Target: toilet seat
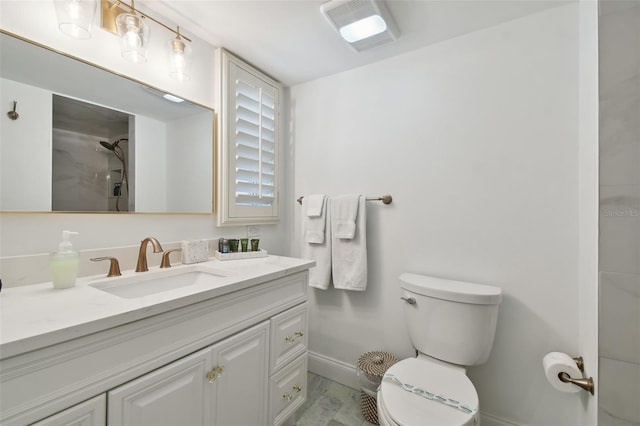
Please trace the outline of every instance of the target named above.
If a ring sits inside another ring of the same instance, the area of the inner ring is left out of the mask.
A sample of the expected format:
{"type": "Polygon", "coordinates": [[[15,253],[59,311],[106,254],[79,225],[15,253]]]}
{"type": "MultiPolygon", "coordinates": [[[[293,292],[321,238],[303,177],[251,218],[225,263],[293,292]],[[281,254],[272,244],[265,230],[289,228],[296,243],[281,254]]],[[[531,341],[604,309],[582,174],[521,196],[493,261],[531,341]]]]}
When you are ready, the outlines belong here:
{"type": "Polygon", "coordinates": [[[406,359],[395,364],[387,370],[386,374],[391,375],[406,384],[458,401],[475,410],[471,414],[406,390],[397,382],[387,379],[383,380],[379,388],[377,396],[378,412],[381,425],[398,426],[425,426],[429,425],[452,426],[476,425],[478,417],[478,398],[476,390],[462,367],[452,365],[424,356],[406,359]]]}

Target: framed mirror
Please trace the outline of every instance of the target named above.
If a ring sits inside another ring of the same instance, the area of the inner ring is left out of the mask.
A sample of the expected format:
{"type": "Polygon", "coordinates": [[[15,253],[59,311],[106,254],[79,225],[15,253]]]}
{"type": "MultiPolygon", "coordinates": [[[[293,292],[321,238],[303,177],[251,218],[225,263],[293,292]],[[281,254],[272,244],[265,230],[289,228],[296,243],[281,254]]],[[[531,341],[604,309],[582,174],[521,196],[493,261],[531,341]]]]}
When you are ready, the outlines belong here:
{"type": "Polygon", "coordinates": [[[213,213],[214,113],[212,109],[186,101],[93,65],[59,53],[4,32],[0,32],[0,105],[5,106],[0,131],[0,211],[21,211],[203,213],[213,213]]]}

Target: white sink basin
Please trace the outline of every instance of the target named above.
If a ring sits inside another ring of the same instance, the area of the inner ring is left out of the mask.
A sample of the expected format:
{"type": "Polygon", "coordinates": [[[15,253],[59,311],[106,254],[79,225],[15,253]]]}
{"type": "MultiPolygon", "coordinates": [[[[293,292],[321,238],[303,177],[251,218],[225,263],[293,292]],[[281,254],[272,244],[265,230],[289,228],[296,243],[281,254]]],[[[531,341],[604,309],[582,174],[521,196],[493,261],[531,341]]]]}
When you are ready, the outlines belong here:
{"type": "Polygon", "coordinates": [[[131,276],[118,277],[108,278],[102,281],[90,284],[90,286],[102,291],[124,298],[132,299],[156,294],[190,286],[198,286],[202,285],[210,287],[214,287],[227,281],[222,279],[228,276],[223,271],[209,270],[202,270],[184,269],[165,272],[144,272],[131,276]]]}

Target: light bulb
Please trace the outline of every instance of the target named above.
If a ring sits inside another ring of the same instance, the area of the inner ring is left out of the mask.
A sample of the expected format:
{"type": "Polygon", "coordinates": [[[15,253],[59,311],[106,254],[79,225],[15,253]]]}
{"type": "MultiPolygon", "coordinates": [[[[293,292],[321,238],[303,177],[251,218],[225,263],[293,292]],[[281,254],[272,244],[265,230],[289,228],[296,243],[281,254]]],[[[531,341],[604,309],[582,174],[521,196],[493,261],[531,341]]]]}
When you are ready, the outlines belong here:
{"type": "Polygon", "coordinates": [[[149,26],[144,21],[144,19],[133,14],[123,13],[116,17],[116,28],[121,41],[121,53],[124,58],[132,62],[145,62],[149,40],[150,32],[149,26]]]}
{"type": "Polygon", "coordinates": [[[191,46],[184,42],[178,33],[178,36],[169,42],[170,50],[170,71],[169,73],[170,77],[182,81],[190,79],[191,53],[191,46]]]}

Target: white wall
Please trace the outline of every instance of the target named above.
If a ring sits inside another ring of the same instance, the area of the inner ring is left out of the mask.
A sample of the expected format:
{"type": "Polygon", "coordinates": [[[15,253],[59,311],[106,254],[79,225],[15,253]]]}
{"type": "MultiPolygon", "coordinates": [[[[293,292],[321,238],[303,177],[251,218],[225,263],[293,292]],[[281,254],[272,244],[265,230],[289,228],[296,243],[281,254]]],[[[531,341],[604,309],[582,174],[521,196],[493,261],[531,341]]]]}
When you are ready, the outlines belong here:
{"type": "Polygon", "coordinates": [[[131,179],[136,183],[135,202],[136,211],[149,212],[158,212],[167,211],[167,138],[166,123],[139,115],[135,119],[135,144],[136,148],[135,159],[135,179],[131,179]]]}
{"type": "Polygon", "coordinates": [[[171,121],[167,125],[167,190],[167,208],[173,212],[186,212],[207,211],[212,209],[213,190],[210,165],[213,158],[213,142],[210,136],[212,132],[211,114],[207,112],[193,115],[171,121]]]}
{"type": "MultiPolygon", "coordinates": [[[[575,3],[536,14],[351,71],[295,86],[290,90],[292,142],[295,151],[294,196],[316,193],[339,194],[354,192],[374,196],[391,193],[394,204],[368,203],[369,286],[365,293],[331,290],[311,290],[310,349],[313,353],[310,365],[347,382],[353,379],[345,376],[363,351],[388,350],[404,358],[413,354],[403,320],[398,276],[405,271],[499,285],[504,291],[495,344],[488,364],[468,369],[479,393],[482,411],[498,418],[526,425],[575,424],[579,414],[581,399],[574,394],[560,394],[546,381],[541,364],[543,355],[550,351],[577,352],[578,288],[578,7],[575,3]]],[[[300,251],[300,210],[296,211],[296,254],[300,251]]]]}
{"type": "Polygon", "coordinates": [[[31,211],[51,211],[52,130],[51,125],[43,126],[42,123],[52,123],[52,101],[51,92],[6,79],[0,79],[0,106],[12,108],[14,99],[17,103],[18,120],[10,120],[6,114],[0,114],[0,210],[5,209],[31,211]]]}

